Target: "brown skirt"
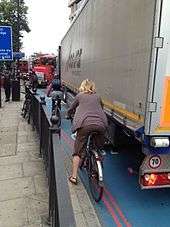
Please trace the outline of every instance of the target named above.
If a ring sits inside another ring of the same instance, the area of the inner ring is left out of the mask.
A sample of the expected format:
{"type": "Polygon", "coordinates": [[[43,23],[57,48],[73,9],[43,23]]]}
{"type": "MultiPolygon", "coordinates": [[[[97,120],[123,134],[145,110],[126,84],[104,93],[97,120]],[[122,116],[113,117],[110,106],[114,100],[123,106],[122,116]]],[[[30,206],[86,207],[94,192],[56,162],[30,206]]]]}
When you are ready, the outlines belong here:
{"type": "Polygon", "coordinates": [[[84,157],[85,153],[85,148],[89,134],[92,132],[97,132],[97,135],[94,135],[95,143],[96,145],[99,149],[103,147],[104,143],[104,135],[106,130],[103,126],[95,125],[88,125],[90,126],[85,126],[77,130],[76,141],[75,139],[74,147],[74,151],[73,156],[79,156],[80,158],[84,157]]]}

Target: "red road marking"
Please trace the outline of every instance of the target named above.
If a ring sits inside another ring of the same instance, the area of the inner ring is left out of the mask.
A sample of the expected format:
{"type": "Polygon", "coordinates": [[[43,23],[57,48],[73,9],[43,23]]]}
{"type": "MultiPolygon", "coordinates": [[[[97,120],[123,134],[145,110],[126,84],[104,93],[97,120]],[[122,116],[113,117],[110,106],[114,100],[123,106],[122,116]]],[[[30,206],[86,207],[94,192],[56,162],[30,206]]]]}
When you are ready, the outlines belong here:
{"type": "Polygon", "coordinates": [[[112,207],[108,201],[106,199],[104,195],[102,198],[102,200],[105,205],[107,209],[111,215],[115,222],[118,227],[122,227],[122,225],[119,221],[119,220],[114,211],[112,207]]]}
{"type": "Polygon", "coordinates": [[[114,206],[118,213],[121,218],[127,227],[131,227],[132,226],[128,221],[119,207],[116,201],[108,190],[104,187],[104,191],[109,198],[113,206],[114,206]]]}

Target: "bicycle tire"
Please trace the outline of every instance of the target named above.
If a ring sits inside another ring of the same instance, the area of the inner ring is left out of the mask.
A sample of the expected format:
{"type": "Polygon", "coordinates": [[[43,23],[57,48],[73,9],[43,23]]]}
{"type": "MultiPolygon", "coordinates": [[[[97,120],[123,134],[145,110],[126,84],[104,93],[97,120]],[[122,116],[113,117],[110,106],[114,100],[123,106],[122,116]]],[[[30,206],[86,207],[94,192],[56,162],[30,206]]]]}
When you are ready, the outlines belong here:
{"type": "Polygon", "coordinates": [[[84,163],[85,159],[82,159],[80,162],[79,168],[82,170],[84,166],[84,163]]]}
{"type": "Polygon", "coordinates": [[[55,109],[55,114],[58,118],[58,124],[57,124],[59,128],[61,125],[61,112],[58,106],[56,106],[55,109]]]}
{"type": "Polygon", "coordinates": [[[89,165],[89,185],[92,196],[95,201],[98,202],[102,199],[103,193],[103,179],[99,179],[101,174],[102,174],[102,166],[101,161],[97,160],[94,154],[92,154],[90,158],[89,165]]]}
{"type": "Polygon", "coordinates": [[[25,109],[23,110],[22,111],[21,115],[24,119],[26,115],[26,109],[25,109]]]}
{"type": "Polygon", "coordinates": [[[27,100],[25,100],[23,106],[21,114],[23,117],[24,119],[26,117],[27,111],[27,100]]]}
{"type": "Polygon", "coordinates": [[[29,103],[28,106],[28,116],[27,123],[30,124],[31,116],[31,103],[29,103]]]}
{"type": "Polygon", "coordinates": [[[85,156],[80,162],[79,168],[82,170],[83,168],[87,168],[88,164],[88,158],[85,156]]]}

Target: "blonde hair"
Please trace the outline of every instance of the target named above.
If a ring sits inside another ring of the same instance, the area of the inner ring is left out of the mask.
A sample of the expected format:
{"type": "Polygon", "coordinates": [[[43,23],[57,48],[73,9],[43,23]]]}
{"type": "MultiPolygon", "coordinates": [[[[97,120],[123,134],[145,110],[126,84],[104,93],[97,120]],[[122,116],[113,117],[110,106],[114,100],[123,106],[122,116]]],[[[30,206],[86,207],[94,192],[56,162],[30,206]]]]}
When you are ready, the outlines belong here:
{"type": "Polygon", "coordinates": [[[84,79],[86,80],[83,80],[79,88],[79,91],[85,93],[95,93],[96,91],[95,87],[95,83],[92,81],[88,79],[84,79]]]}

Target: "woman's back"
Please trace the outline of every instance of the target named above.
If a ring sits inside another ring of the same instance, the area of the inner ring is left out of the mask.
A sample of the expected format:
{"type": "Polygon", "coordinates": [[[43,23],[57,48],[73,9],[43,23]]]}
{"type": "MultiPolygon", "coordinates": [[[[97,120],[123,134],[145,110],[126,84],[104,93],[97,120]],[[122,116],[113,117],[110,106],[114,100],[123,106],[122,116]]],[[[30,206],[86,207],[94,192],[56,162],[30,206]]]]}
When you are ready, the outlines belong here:
{"type": "Polygon", "coordinates": [[[79,93],[76,98],[78,102],[78,106],[77,106],[73,122],[74,128],[76,128],[76,129],[86,125],[96,124],[99,125],[103,125],[105,128],[107,125],[107,119],[102,107],[101,99],[94,93],[90,94],[91,93],[79,93]]]}

